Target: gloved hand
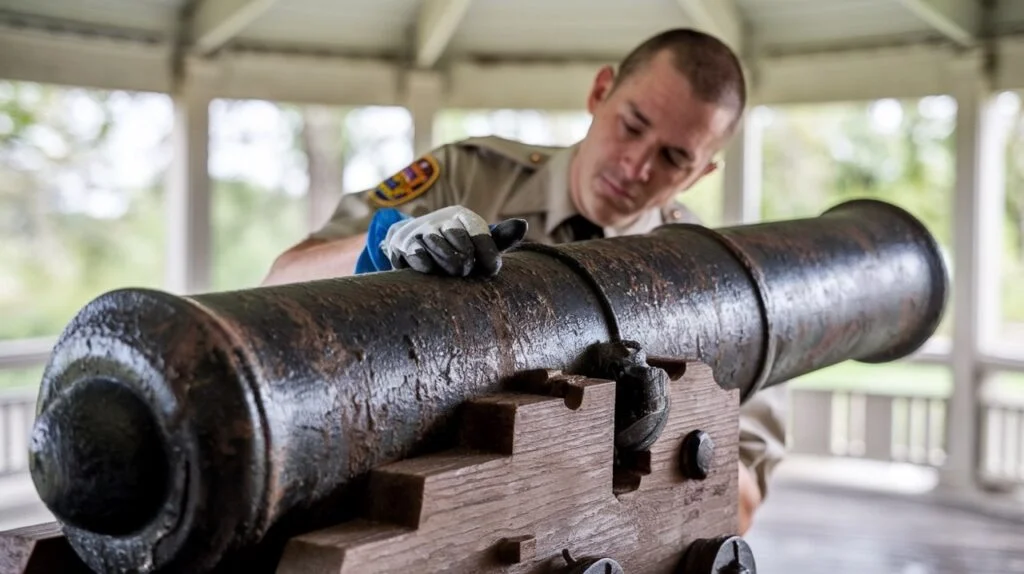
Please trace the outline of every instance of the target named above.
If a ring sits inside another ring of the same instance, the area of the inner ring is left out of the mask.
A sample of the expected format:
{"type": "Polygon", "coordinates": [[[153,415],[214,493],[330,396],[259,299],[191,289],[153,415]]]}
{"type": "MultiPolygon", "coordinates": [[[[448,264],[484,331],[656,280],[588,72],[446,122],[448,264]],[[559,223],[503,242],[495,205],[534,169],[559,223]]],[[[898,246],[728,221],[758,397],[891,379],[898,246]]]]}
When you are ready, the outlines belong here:
{"type": "Polygon", "coordinates": [[[493,276],[501,267],[501,254],[522,240],[528,228],[524,219],[509,219],[494,225],[489,225],[479,215],[461,206],[450,206],[413,219],[393,209],[379,210],[371,221],[366,248],[358,263],[356,272],[409,268],[425,273],[459,276],[478,275],[493,276]],[[371,248],[379,243],[379,252],[371,248]]]}

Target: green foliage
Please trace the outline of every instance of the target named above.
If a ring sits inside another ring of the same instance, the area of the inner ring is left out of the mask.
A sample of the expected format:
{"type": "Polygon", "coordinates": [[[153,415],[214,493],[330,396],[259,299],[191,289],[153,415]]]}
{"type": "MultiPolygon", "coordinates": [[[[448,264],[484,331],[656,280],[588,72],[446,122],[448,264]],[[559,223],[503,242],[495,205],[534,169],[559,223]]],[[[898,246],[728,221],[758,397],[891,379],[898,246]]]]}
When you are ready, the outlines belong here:
{"type": "Polygon", "coordinates": [[[46,225],[60,235],[44,236],[4,235],[0,251],[0,264],[4,268],[3,291],[0,295],[0,338],[6,339],[52,335],[59,332],[80,308],[91,299],[108,290],[129,286],[161,288],[163,281],[163,234],[161,192],[149,190],[136,199],[128,213],[114,221],[99,221],[82,214],[56,213],[47,218],[46,225]]]}
{"type": "Polygon", "coordinates": [[[695,214],[703,225],[710,227],[719,227],[723,225],[722,197],[722,187],[723,181],[722,170],[719,169],[699,180],[694,186],[680,194],[678,199],[695,214]]]}
{"type": "MultiPolygon", "coordinates": [[[[24,389],[30,389],[39,385],[42,378],[44,368],[43,364],[35,367],[0,370],[0,394],[3,394],[10,389],[17,389],[10,392],[20,393],[24,389]]],[[[0,433],[4,432],[7,429],[0,429],[0,433]]]]}
{"type": "Polygon", "coordinates": [[[242,181],[216,181],[213,188],[213,267],[212,289],[216,291],[250,288],[259,285],[266,275],[275,257],[303,238],[305,227],[305,202],[300,198],[291,197],[278,190],[260,188],[242,181]]]}
{"type": "MultiPolygon", "coordinates": [[[[896,396],[916,396],[949,397],[953,390],[952,370],[942,365],[933,365],[899,362],[880,364],[869,364],[847,361],[837,365],[816,371],[791,382],[791,389],[834,390],[896,396]]],[[[1024,395],[1024,373],[1010,372],[999,372],[985,381],[985,392],[989,397],[1012,398],[1019,401],[1024,395]]]]}
{"type": "Polygon", "coordinates": [[[948,250],[952,241],[953,155],[953,117],[928,118],[922,114],[918,103],[886,101],[887,116],[900,118],[897,125],[888,124],[889,134],[871,125],[873,114],[881,114],[873,103],[783,108],[769,111],[771,119],[764,133],[764,169],[763,214],[767,220],[814,216],[837,203],[854,198],[876,198],[899,205],[917,216],[948,250]]]}
{"type": "Polygon", "coordinates": [[[1024,323],[1024,289],[1020,289],[1024,282],[1024,105],[1018,105],[1015,113],[1010,119],[1008,127],[1008,144],[1006,148],[1006,201],[1007,223],[1005,230],[1005,243],[1003,249],[1002,267],[1003,315],[1005,320],[1015,323],[1024,323]]]}
{"type": "Polygon", "coordinates": [[[60,331],[82,305],[102,292],[127,285],[160,287],[163,273],[162,187],[155,180],[151,185],[133,189],[114,187],[97,175],[111,159],[104,156],[116,118],[113,106],[126,94],[13,83],[0,83],[0,270],[0,339],[53,335],[60,331]],[[90,213],[88,205],[97,198],[112,208],[105,213],[90,213]],[[91,115],[92,121],[82,121],[81,114],[91,115]]]}

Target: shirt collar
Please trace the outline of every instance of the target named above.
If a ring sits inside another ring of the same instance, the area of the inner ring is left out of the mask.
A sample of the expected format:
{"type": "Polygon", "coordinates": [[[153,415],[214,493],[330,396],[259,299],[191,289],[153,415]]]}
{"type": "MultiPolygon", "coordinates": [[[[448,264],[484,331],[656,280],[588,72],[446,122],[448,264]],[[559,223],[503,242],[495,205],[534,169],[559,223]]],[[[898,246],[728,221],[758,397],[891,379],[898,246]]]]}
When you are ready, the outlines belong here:
{"type": "MultiPolygon", "coordinates": [[[[557,152],[520,187],[508,201],[502,211],[504,217],[545,213],[545,235],[551,235],[554,230],[568,219],[579,214],[570,195],[570,176],[572,161],[579,148],[578,143],[557,152]]],[[[631,224],[622,228],[605,227],[603,230],[606,237],[613,237],[645,233],[663,223],[660,210],[652,209],[643,213],[631,224]]]]}
{"type": "Polygon", "coordinates": [[[560,224],[570,217],[577,214],[570,195],[570,172],[573,158],[578,148],[577,144],[562,149],[555,153],[518,188],[506,203],[502,211],[504,217],[540,214],[545,214],[545,234],[549,235],[560,224]]]}

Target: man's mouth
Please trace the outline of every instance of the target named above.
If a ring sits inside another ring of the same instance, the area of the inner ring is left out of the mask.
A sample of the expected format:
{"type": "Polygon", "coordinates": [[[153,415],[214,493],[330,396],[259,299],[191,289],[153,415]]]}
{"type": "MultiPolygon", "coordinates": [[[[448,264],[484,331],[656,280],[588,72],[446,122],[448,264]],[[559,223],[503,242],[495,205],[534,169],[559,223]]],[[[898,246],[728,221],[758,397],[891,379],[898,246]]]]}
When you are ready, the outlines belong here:
{"type": "Polygon", "coordinates": [[[614,197],[632,202],[633,198],[627,187],[617,183],[606,176],[602,176],[602,179],[608,189],[614,197]]]}

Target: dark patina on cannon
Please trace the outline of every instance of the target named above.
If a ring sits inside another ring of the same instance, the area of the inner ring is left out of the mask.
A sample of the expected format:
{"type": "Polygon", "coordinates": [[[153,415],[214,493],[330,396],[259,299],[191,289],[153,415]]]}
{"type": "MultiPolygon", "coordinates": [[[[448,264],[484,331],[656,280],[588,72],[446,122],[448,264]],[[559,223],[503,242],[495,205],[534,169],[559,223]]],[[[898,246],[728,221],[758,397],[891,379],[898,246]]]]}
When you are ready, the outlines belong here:
{"type": "Polygon", "coordinates": [[[947,298],[947,275],[939,247],[923,225],[904,210],[879,201],[859,200],[837,206],[818,217],[713,230],[685,224],[667,225],[646,235],[592,241],[556,247],[525,246],[507,255],[501,273],[493,279],[449,279],[401,271],[274,287],[182,297],[151,290],[124,289],[102,295],[83,308],[61,335],[43,377],[30,456],[32,475],[41,497],[63,524],[65,536],[95,571],[203,571],[274,532],[296,530],[355,515],[360,477],[378,465],[448,446],[455,409],[467,399],[496,391],[514,374],[531,369],[575,370],[593,345],[618,340],[636,341],[649,354],[708,363],[720,385],[749,397],[757,390],[848,359],[877,363],[900,358],[917,349],[937,329],[947,298]]]}

